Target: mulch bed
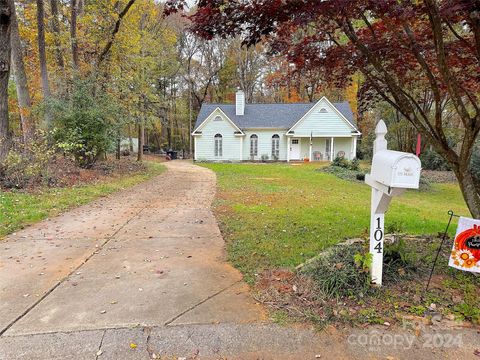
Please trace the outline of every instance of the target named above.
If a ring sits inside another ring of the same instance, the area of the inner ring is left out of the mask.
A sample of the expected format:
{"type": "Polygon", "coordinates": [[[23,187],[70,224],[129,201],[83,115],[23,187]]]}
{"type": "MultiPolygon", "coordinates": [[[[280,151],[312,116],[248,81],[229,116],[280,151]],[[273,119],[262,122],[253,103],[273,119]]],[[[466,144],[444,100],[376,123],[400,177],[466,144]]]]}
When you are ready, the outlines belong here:
{"type": "Polygon", "coordinates": [[[425,178],[431,182],[436,183],[449,183],[456,182],[458,181],[453,171],[442,171],[426,170],[422,170],[422,174],[425,178]]]}
{"type": "Polygon", "coordinates": [[[416,270],[415,275],[399,272],[397,279],[384,281],[384,286],[373,293],[357,296],[331,298],[322,294],[316,283],[308,276],[299,272],[286,269],[267,270],[258,274],[255,286],[256,292],[255,297],[257,301],[267,306],[272,312],[273,317],[276,311],[286,314],[291,322],[307,322],[322,328],[328,324],[366,326],[373,324],[382,324],[386,326],[403,325],[409,322],[413,322],[445,327],[468,327],[480,325],[477,321],[460,321],[456,307],[466,302],[465,295],[480,299],[480,277],[456,271],[452,272],[445,266],[450,250],[447,244],[444,248],[428,293],[423,293],[428,278],[432,255],[440,239],[427,238],[423,239],[414,239],[417,249],[422,255],[419,260],[429,263],[416,270]],[[470,294],[465,293],[465,286],[469,285],[477,290],[470,290],[470,294]],[[465,280],[464,276],[468,276],[470,280],[465,280]]]}

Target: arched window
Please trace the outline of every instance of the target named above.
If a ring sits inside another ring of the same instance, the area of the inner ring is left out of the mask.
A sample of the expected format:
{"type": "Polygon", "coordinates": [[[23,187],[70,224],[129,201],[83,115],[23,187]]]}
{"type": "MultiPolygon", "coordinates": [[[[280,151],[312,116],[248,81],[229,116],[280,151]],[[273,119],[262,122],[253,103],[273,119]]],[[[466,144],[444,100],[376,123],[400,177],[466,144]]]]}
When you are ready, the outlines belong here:
{"type": "Polygon", "coordinates": [[[280,137],[278,134],[274,134],[272,137],[272,157],[274,160],[278,160],[279,158],[279,151],[280,137]]]}
{"type": "Polygon", "coordinates": [[[218,115],[218,117],[217,115],[214,119],[214,121],[222,121],[222,117],[218,115]]]}
{"type": "Polygon", "coordinates": [[[325,108],[322,108],[318,111],[321,113],[326,113],[329,111],[325,108]]]}
{"type": "Polygon", "coordinates": [[[256,134],[252,134],[250,137],[250,156],[253,157],[258,155],[258,137],[256,134]]]}
{"type": "Polygon", "coordinates": [[[216,134],[214,138],[214,156],[217,157],[222,157],[223,150],[222,139],[222,135],[220,134],[216,134]]]}

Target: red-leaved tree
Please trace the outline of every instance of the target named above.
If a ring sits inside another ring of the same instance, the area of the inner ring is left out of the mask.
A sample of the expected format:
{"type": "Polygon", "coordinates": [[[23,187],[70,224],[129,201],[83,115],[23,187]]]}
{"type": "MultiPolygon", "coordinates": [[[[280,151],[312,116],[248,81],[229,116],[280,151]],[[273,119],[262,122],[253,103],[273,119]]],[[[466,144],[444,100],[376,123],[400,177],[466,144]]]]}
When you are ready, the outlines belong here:
{"type": "MultiPolygon", "coordinates": [[[[323,73],[324,79],[337,86],[347,85],[353,74],[360,72],[364,79],[360,94],[364,105],[380,100],[387,102],[407,119],[450,164],[457,177],[465,200],[473,216],[480,219],[480,179],[473,173],[471,159],[474,146],[480,130],[479,88],[480,82],[480,0],[249,0],[200,0],[194,13],[190,16],[193,32],[208,39],[215,37],[242,36],[245,44],[250,45],[262,41],[268,41],[273,51],[283,55],[299,69],[314,69],[323,73]],[[461,132],[461,143],[453,145],[448,139],[448,133],[454,130],[461,132]],[[451,129],[451,124],[461,124],[459,129],[451,129]]],[[[183,0],[169,0],[166,7],[166,13],[182,10],[185,5],[183,0]]]]}

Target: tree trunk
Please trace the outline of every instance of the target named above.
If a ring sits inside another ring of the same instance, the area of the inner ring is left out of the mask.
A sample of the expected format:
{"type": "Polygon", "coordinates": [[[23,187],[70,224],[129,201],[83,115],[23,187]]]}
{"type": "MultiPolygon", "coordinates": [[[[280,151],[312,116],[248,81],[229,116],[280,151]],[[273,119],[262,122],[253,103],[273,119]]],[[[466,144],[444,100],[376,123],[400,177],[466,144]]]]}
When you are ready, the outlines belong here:
{"type": "Polygon", "coordinates": [[[120,160],[121,156],[121,139],[122,138],[118,137],[116,143],[116,159],[119,160],[120,160]]]}
{"type": "Polygon", "coordinates": [[[460,188],[463,196],[470,211],[472,215],[475,219],[480,219],[480,191],[479,180],[475,178],[472,172],[471,165],[465,167],[461,166],[458,168],[454,168],[454,171],[459,181],[460,188]]]}
{"type": "MultiPolygon", "coordinates": [[[[189,133],[188,139],[189,145],[189,155],[192,156],[193,152],[193,146],[192,137],[193,139],[192,132],[192,93],[191,86],[189,83],[189,125],[188,129],[189,133]]],[[[189,76],[190,78],[190,73],[189,76]]]]}
{"type": "Polygon", "coordinates": [[[138,127],[138,144],[137,161],[141,162],[142,160],[143,162],[143,155],[144,135],[144,123],[142,118],[139,122],[138,127]]]}
{"type": "Polygon", "coordinates": [[[72,57],[74,70],[78,70],[79,58],[78,52],[77,31],[77,26],[78,0],[71,0],[71,14],[70,31],[71,39],[72,57]]]}
{"type": "Polygon", "coordinates": [[[11,49],[10,37],[11,33],[11,9],[8,0],[0,0],[0,161],[3,161],[7,155],[11,144],[11,136],[9,126],[8,101],[8,86],[10,71],[11,49]]]}
{"type": "Polygon", "coordinates": [[[132,132],[131,125],[129,122],[128,126],[128,130],[129,146],[129,152],[132,153],[133,153],[133,145],[132,132]]]}
{"type": "Polygon", "coordinates": [[[16,17],[16,13],[14,0],[9,0],[11,12],[11,45],[12,67],[15,80],[21,123],[24,141],[26,142],[33,134],[34,126],[31,116],[31,110],[32,104],[28,86],[28,82],[23,59],[23,53],[21,45],[21,41],[19,33],[18,22],[16,17]]]}
{"type": "Polygon", "coordinates": [[[65,66],[62,52],[61,37],[60,28],[59,15],[58,4],[58,0],[50,0],[51,13],[52,17],[52,27],[54,35],[55,52],[55,56],[57,64],[63,72],[65,66]]]}
{"type": "MultiPolygon", "coordinates": [[[[41,75],[41,81],[44,100],[47,100],[51,94],[49,85],[47,63],[46,53],[45,36],[44,20],[45,16],[44,5],[44,0],[37,0],[37,17],[38,39],[39,56],[41,75]]],[[[48,124],[50,119],[47,115],[46,119],[48,124]]]]}

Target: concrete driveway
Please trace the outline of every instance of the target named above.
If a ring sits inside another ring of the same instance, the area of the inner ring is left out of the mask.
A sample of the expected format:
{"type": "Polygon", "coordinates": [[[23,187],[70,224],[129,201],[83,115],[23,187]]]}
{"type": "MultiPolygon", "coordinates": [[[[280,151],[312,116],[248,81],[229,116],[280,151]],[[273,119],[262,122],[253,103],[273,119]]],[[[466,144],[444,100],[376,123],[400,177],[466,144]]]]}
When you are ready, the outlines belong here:
{"type": "Polygon", "coordinates": [[[251,298],[239,272],[224,261],[224,243],[210,207],[215,191],[215,176],[209,170],[183,162],[170,162],[167,173],[148,182],[74,210],[58,217],[38,224],[11,236],[1,242],[0,264],[0,287],[2,294],[0,309],[0,332],[9,335],[124,327],[140,325],[199,324],[225,322],[250,322],[264,318],[262,309],[251,298]]]}
{"type": "MultiPolygon", "coordinates": [[[[37,224],[10,236],[0,242],[0,359],[151,359],[167,357],[256,359],[263,358],[314,358],[322,354],[329,358],[363,357],[366,353],[362,347],[349,346],[346,340],[348,334],[325,334],[318,336],[309,329],[279,327],[268,323],[263,308],[254,301],[240,273],[225,262],[224,243],[210,206],[215,194],[215,174],[209,170],[184,161],[166,162],[168,171],[149,181],[37,224]]],[[[423,353],[416,351],[415,356],[421,359],[423,353]]]]}

